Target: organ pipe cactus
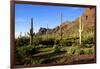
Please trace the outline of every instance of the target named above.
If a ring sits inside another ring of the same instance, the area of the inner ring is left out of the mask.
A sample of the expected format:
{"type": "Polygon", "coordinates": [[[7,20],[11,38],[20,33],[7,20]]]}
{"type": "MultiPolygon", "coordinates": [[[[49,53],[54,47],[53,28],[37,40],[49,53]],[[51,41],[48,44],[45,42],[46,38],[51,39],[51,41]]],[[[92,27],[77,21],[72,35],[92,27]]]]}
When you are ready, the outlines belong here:
{"type": "Polygon", "coordinates": [[[83,28],[82,17],[80,17],[79,20],[79,43],[81,46],[82,42],[82,36],[83,28]]]}

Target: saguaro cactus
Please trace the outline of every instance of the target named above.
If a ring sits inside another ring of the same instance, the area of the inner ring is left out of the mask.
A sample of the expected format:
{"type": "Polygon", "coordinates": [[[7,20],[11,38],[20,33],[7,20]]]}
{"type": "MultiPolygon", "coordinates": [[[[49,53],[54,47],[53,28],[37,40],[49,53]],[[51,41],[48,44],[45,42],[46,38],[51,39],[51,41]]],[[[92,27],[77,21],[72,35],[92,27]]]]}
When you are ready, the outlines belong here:
{"type": "Polygon", "coordinates": [[[33,18],[31,18],[31,22],[30,33],[29,32],[30,38],[30,43],[32,46],[33,38],[33,18]]]}
{"type": "Polygon", "coordinates": [[[48,23],[47,25],[47,29],[46,33],[47,39],[48,41],[48,23]]]}
{"type": "Polygon", "coordinates": [[[26,32],[25,31],[25,36],[27,36],[26,32]]]}
{"type": "Polygon", "coordinates": [[[23,37],[22,36],[22,32],[20,32],[19,38],[23,37]]]}
{"type": "Polygon", "coordinates": [[[60,30],[60,35],[62,41],[62,12],[61,15],[61,19],[60,30]]]}
{"type": "Polygon", "coordinates": [[[81,46],[82,42],[82,38],[81,40],[82,36],[83,28],[82,17],[80,17],[79,20],[79,43],[81,46]]]}

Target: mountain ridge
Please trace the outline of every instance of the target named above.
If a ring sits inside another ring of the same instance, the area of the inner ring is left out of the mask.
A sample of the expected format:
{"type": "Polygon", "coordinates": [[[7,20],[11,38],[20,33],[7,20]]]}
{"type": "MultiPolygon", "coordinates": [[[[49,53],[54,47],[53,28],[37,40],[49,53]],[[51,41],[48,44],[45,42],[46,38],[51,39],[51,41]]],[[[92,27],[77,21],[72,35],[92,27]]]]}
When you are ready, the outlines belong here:
{"type": "Polygon", "coordinates": [[[56,26],[56,27],[52,29],[48,28],[49,29],[45,28],[42,28],[42,31],[41,28],[39,30],[38,34],[40,34],[42,32],[42,34],[47,34],[45,33],[51,34],[55,34],[56,32],[56,34],[60,33],[60,27],[62,30],[63,35],[67,35],[70,36],[68,35],[73,36],[71,35],[76,34],[77,37],[78,35],[78,33],[79,29],[78,31],[79,27],[79,18],[82,17],[82,21],[84,28],[85,31],[82,32],[87,32],[88,34],[88,31],[86,30],[90,29],[89,33],[90,32],[93,32],[94,29],[93,28],[95,25],[94,26],[95,22],[95,9],[90,7],[88,8],[86,8],[83,14],[81,14],[83,15],[79,17],[75,20],[70,22],[71,21],[67,21],[63,22],[60,26],[56,26]]]}

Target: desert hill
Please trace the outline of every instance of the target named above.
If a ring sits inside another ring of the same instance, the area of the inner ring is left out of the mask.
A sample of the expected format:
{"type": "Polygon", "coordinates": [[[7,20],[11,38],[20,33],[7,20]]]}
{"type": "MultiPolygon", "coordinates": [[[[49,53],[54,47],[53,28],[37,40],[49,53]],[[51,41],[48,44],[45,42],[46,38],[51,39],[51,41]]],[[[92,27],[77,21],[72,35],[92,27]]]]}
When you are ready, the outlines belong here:
{"type": "MultiPolygon", "coordinates": [[[[67,21],[62,23],[63,24],[52,29],[47,28],[49,29],[45,28],[40,28],[38,34],[46,34],[46,32],[49,34],[58,34],[59,36],[60,32],[60,29],[62,29],[62,31],[63,37],[68,36],[68,37],[73,36],[78,36],[79,28],[79,19],[80,17],[77,18],[77,19],[71,22],[67,21]]],[[[93,8],[86,8],[85,11],[81,17],[82,19],[83,31],[83,35],[86,34],[88,34],[93,35],[94,33],[95,19],[95,9],[93,8]]]]}

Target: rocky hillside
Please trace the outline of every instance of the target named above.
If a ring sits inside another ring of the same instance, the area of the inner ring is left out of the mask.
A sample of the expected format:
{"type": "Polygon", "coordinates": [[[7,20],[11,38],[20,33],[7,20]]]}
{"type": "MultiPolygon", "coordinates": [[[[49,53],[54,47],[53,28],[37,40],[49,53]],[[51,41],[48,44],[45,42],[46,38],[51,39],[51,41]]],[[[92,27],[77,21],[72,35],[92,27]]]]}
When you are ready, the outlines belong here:
{"type": "MultiPolygon", "coordinates": [[[[61,23],[63,24],[52,29],[40,28],[39,32],[37,33],[40,34],[45,34],[47,32],[50,34],[56,34],[54,33],[59,34],[60,32],[60,27],[62,30],[63,36],[74,36],[72,35],[77,36],[78,36],[78,33],[79,29],[78,31],[79,27],[79,19],[78,17],[75,21],[69,22],[68,21],[61,23]]],[[[82,17],[83,31],[84,33],[82,34],[86,34],[91,32],[94,33],[95,19],[95,8],[86,8],[85,11],[81,17],[82,17]]]]}

